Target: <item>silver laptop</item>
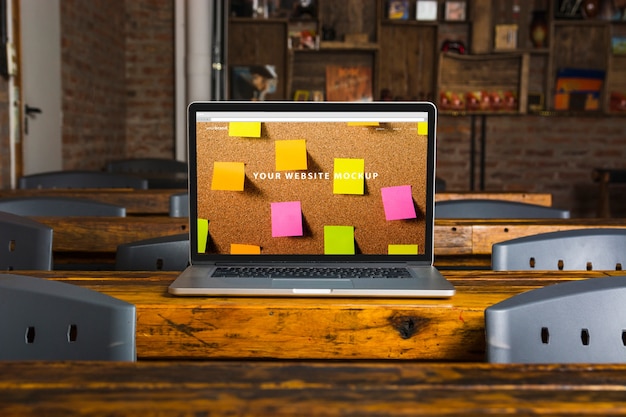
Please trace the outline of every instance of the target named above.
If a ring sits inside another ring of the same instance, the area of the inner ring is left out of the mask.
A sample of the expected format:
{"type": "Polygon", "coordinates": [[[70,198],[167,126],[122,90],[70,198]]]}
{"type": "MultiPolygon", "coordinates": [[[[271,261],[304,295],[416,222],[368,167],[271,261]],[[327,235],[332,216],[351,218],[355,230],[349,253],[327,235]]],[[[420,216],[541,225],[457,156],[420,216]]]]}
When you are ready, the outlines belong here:
{"type": "Polygon", "coordinates": [[[363,297],[451,297],[456,290],[433,265],[433,214],[434,206],[436,107],[430,102],[193,102],[188,109],[190,232],[190,266],[169,286],[169,292],[176,295],[363,297]]]}

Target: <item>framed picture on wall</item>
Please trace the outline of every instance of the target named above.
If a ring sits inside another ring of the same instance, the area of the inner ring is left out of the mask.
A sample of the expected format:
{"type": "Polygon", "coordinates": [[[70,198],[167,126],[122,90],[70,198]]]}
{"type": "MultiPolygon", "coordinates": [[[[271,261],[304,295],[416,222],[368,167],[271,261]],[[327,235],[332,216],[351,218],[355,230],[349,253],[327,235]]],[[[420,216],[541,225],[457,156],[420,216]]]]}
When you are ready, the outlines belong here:
{"type": "Polygon", "coordinates": [[[416,20],[423,21],[433,21],[437,20],[438,12],[438,2],[435,0],[416,0],[416,20]]]}
{"type": "Polygon", "coordinates": [[[446,21],[466,21],[466,1],[446,1],[444,11],[444,17],[446,21]]]}

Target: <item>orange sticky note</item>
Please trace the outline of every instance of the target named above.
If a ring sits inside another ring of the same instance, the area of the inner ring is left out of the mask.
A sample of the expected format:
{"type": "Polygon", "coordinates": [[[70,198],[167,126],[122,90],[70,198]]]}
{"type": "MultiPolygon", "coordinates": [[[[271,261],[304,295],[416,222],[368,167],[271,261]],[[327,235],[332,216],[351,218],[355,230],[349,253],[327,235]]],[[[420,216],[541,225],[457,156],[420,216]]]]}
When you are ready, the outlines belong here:
{"type": "Polygon", "coordinates": [[[255,245],[243,244],[238,244],[232,243],[230,246],[230,253],[233,254],[260,254],[260,246],[255,245]]]}
{"type": "Polygon", "coordinates": [[[428,133],[428,122],[426,121],[422,122],[418,122],[417,125],[417,133],[420,135],[427,135],[428,133]]]}
{"type": "Polygon", "coordinates": [[[413,255],[418,255],[418,244],[388,244],[388,253],[391,254],[402,255],[400,254],[413,255]]]}
{"type": "Polygon", "coordinates": [[[245,173],[245,166],[243,162],[218,162],[214,162],[213,175],[211,185],[211,190],[242,191],[244,190],[245,173]]]}
{"type": "Polygon", "coordinates": [[[276,170],[278,171],[291,170],[307,170],[307,157],[306,142],[303,138],[299,140],[277,140],[275,143],[275,150],[276,170]]]}
{"type": "Polygon", "coordinates": [[[364,159],[336,158],[334,160],[334,173],[333,194],[364,194],[364,159]]]}
{"type": "Polygon", "coordinates": [[[197,218],[198,240],[197,245],[198,247],[198,253],[205,253],[208,239],[208,219],[197,218]]]}
{"type": "Polygon", "coordinates": [[[261,135],[261,122],[229,122],[229,136],[242,137],[248,137],[259,138],[261,135]]]}

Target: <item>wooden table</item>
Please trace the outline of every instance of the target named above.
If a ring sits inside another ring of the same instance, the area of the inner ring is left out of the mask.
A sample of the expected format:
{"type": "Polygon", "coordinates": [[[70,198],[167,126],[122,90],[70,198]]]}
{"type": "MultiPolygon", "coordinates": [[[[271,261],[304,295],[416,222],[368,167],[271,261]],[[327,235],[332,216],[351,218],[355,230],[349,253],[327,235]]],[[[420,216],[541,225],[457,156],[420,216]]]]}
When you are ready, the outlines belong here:
{"type": "MultiPolygon", "coordinates": [[[[524,236],[546,232],[584,228],[609,227],[626,228],[626,219],[534,219],[512,220],[439,219],[435,221],[435,243],[434,248],[437,265],[442,267],[447,265],[460,266],[486,267],[490,265],[490,256],[493,243],[524,236]]],[[[122,243],[156,237],[184,233],[188,232],[188,218],[175,218],[162,216],[130,216],[123,218],[95,217],[34,217],[35,220],[48,225],[54,229],[53,246],[56,260],[74,259],[79,251],[80,258],[88,260],[91,255],[103,262],[112,262],[117,246],[122,243]]]]}
{"type": "MultiPolygon", "coordinates": [[[[142,190],[120,189],[53,189],[31,190],[0,190],[0,198],[10,198],[26,196],[50,196],[80,198],[84,198],[126,207],[128,215],[141,214],[169,214],[169,199],[171,195],[186,192],[187,188],[177,189],[154,189],[142,190]]],[[[447,192],[436,194],[436,201],[456,199],[498,199],[523,202],[547,206],[552,206],[552,195],[548,193],[480,192],[447,192]]]]}
{"type": "Polygon", "coordinates": [[[0,198],[13,198],[31,196],[41,196],[83,198],[125,207],[128,215],[145,214],[150,214],[169,215],[169,200],[171,195],[186,192],[187,188],[165,189],[158,189],[136,190],[119,188],[121,189],[29,189],[7,190],[0,190],[0,198]]]}
{"type": "Polygon", "coordinates": [[[140,359],[314,359],[379,359],[481,362],[485,360],[484,309],[523,291],[563,281],[591,277],[600,278],[619,273],[587,272],[530,272],[444,271],[444,275],[457,287],[457,294],[450,299],[396,299],[237,297],[175,297],[167,293],[167,288],[177,273],[119,272],[66,272],[26,271],[31,275],[59,280],[87,287],[132,303],[137,307],[137,354],[140,359]]]}
{"type": "Polygon", "coordinates": [[[85,362],[45,363],[6,362],[0,364],[0,406],[3,416],[31,416],[64,417],[81,415],[98,416],[227,416],[405,416],[536,416],[626,415],[626,365],[514,365],[400,362],[394,361],[358,362],[332,361],[315,362],[281,361],[211,361],[207,362],[150,362],[128,363],[85,362]]]}
{"type": "Polygon", "coordinates": [[[597,228],[626,228],[626,219],[586,219],[452,219],[441,219],[435,220],[435,255],[491,255],[492,244],[507,240],[536,234],[566,230],[597,228]]]}
{"type": "Polygon", "coordinates": [[[552,206],[552,195],[548,193],[496,192],[443,192],[435,194],[435,201],[440,201],[466,199],[494,199],[540,205],[550,207],[552,206]]]}

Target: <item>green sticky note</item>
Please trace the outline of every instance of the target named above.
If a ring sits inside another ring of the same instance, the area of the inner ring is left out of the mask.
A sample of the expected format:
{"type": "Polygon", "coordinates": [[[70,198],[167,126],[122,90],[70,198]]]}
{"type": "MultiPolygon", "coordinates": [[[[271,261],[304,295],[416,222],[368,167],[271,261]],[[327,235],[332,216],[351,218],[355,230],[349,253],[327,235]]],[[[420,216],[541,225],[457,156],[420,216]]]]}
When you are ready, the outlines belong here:
{"type": "Polygon", "coordinates": [[[275,143],[275,162],[277,171],[292,170],[307,170],[307,157],[306,142],[303,138],[299,140],[277,140],[275,143]]]}
{"type": "Polygon", "coordinates": [[[199,218],[197,219],[198,239],[198,253],[205,253],[207,245],[208,237],[208,219],[203,219],[199,218]]]}
{"type": "Polygon", "coordinates": [[[324,226],[324,254],[355,255],[354,226],[324,226]]]}
{"type": "Polygon", "coordinates": [[[229,122],[229,136],[233,137],[248,137],[259,138],[261,135],[261,122],[229,122]]]}
{"type": "Polygon", "coordinates": [[[428,122],[426,121],[422,122],[418,122],[417,125],[417,133],[420,135],[427,135],[428,133],[428,122]]]}
{"type": "Polygon", "coordinates": [[[418,244],[388,244],[388,253],[398,255],[418,255],[418,244]]]}
{"type": "Polygon", "coordinates": [[[336,158],[334,160],[333,194],[364,194],[364,159],[336,158]]]}

